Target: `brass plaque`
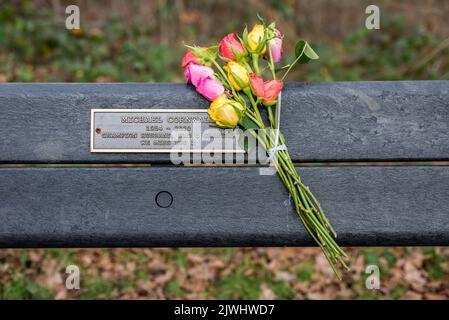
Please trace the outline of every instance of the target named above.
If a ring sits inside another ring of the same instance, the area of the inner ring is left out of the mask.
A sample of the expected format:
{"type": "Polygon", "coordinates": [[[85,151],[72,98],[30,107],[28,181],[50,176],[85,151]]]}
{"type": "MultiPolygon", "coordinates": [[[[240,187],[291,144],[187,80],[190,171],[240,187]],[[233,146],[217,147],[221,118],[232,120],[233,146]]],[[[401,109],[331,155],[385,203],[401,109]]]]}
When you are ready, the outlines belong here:
{"type": "Polygon", "coordinates": [[[158,153],[181,152],[208,152],[231,153],[243,153],[244,151],[238,144],[238,132],[233,130],[217,128],[211,120],[206,110],[202,109],[91,109],[91,152],[116,153],[158,153]]]}

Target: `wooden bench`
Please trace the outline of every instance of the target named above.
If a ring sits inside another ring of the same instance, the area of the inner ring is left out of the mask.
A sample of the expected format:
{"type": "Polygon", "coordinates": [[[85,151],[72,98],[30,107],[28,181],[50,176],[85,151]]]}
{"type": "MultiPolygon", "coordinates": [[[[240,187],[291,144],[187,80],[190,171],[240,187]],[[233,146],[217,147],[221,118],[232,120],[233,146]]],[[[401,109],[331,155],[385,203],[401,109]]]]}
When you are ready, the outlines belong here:
{"type": "MultiPolygon", "coordinates": [[[[313,244],[288,201],[288,195],[277,176],[261,176],[256,166],[204,166],[182,167],[171,165],[168,154],[90,153],[90,110],[101,108],[207,108],[208,103],[184,84],[0,84],[0,247],[84,247],[221,246],[300,246],[313,244]],[[169,207],[163,208],[156,203],[156,197],[162,190],[170,193],[173,199],[169,207]]],[[[312,188],[337,231],[339,244],[354,246],[425,245],[449,245],[449,161],[449,127],[449,81],[405,81],[400,82],[289,83],[283,91],[282,129],[285,134],[289,149],[304,181],[312,188]]]]}

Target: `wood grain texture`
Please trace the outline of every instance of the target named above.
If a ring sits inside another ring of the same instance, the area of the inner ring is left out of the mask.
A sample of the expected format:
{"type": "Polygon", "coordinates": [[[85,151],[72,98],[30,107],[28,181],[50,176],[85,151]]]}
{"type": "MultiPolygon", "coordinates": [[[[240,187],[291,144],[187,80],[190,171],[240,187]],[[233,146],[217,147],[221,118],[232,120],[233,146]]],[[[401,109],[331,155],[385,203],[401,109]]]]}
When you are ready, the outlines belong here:
{"type": "MultiPolygon", "coordinates": [[[[285,134],[292,157],[296,161],[427,160],[449,160],[449,81],[401,81],[391,82],[289,83],[283,91],[282,129],[285,134]]],[[[208,103],[189,87],[182,84],[0,84],[0,163],[79,163],[134,162],[168,162],[169,158],[167,154],[91,154],[89,148],[90,109],[96,108],[207,108],[208,103]]]]}
{"type": "MultiPolygon", "coordinates": [[[[0,247],[92,247],[115,246],[264,246],[313,245],[288,201],[288,194],[276,176],[260,176],[256,167],[161,167],[65,168],[0,168],[0,247]],[[170,192],[174,199],[170,208],[159,208],[155,203],[155,195],[162,190],[170,192]]],[[[303,179],[317,195],[339,235],[337,240],[344,245],[449,245],[449,167],[411,167],[307,167],[299,169],[303,179]]]]}

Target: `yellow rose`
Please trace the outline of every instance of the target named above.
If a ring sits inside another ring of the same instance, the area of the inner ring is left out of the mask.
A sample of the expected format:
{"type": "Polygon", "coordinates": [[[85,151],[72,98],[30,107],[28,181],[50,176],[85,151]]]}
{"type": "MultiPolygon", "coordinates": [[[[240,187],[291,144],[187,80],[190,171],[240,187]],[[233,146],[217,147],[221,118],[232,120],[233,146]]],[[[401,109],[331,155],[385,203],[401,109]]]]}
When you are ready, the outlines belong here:
{"type": "Polygon", "coordinates": [[[230,81],[235,90],[241,90],[246,87],[248,86],[250,81],[248,72],[246,68],[241,64],[237,62],[233,61],[229,61],[227,65],[223,68],[227,71],[229,81],[230,81]]]}
{"type": "Polygon", "coordinates": [[[243,111],[243,106],[239,103],[226,97],[225,95],[221,95],[214,100],[209,107],[208,112],[212,120],[214,120],[218,126],[226,128],[231,128],[235,127],[238,123],[240,119],[240,113],[236,109],[243,111]]]}
{"type": "Polygon", "coordinates": [[[250,52],[251,51],[252,52],[261,54],[265,52],[266,48],[266,45],[264,39],[265,30],[263,25],[259,24],[256,24],[253,28],[248,34],[247,40],[250,52]]]}

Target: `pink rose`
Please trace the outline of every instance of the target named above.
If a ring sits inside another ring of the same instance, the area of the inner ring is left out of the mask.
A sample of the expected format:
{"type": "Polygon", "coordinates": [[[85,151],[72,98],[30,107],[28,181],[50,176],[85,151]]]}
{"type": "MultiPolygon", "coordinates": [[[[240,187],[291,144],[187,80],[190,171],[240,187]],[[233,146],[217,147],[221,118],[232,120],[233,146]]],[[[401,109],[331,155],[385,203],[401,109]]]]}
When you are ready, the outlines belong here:
{"type": "Polygon", "coordinates": [[[210,101],[212,101],[216,98],[224,93],[224,87],[219,81],[212,77],[207,77],[205,78],[201,78],[198,83],[196,87],[197,92],[201,94],[203,96],[210,101]]]}
{"type": "MultiPolygon", "coordinates": [[[[276,63],[280,61],[284,53],[284,51],[282,47],[283,41],[283,36],[279,30],[275,28],[274,33],[276,37],[276,38],[269,40],[269,47],[273,58],[273,62],[276,63]]],[[[268,54],[268,52],[265,57],[265,58],[269,59],[268,54]]]]}
{"type": "Polygon", "coordinates": [[[213,69],[209,67],[202,65],[199,64],[193,61],[191,61],[184,70],[185,78],[186,76],[187,83],[191,83],[196,87],[201,79],[203,78],[212,77],[214,73],[213,69]]]}

